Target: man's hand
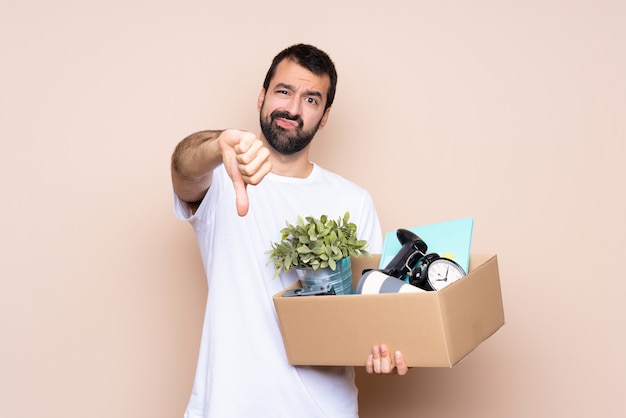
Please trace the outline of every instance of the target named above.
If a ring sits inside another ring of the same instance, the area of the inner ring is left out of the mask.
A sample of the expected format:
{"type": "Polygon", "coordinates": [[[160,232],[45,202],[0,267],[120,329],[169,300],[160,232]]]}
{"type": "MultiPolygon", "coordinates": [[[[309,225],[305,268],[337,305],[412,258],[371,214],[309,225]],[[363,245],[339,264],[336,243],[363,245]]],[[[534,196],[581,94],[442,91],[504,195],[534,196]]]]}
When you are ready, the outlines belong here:
{"type": "Polygon", "coordinates": [[[394,354],[394,359],[392,359],[388,348],[385,344],[378,346],[377,345],[372,348],[372,354],[369,355],[366,364],[366,372],[370,374],[376,373],[377,374],[392,374],[396,373],[399,375],[406,375],[408,372],[408,368],[400,351],[396,351],[394,354]]]}
{"type": "Polygon", "coordinates": [[[220,134],[218,139],[224,165],[227,172],[232,180],[236,195],[236,205],[239,216],[245,216],[249,208],[249,202],[246,188],[248,184],[253,185],[257,184],[270,172],[272,167],[269,158],[270,152],[264,145],[262,141],[253,134],[249,132],[234,130],[226,130],[220,134]]]}

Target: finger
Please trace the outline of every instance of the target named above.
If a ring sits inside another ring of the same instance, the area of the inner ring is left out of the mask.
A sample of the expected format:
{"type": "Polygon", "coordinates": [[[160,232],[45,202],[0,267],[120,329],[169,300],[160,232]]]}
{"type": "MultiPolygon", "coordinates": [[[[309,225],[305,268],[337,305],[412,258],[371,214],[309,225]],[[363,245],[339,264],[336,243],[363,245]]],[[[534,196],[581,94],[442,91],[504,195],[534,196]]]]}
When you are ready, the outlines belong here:
{"type": "Polygon", "coordinates": [[[251,133],[246,132],[241,134],[240,141],[234,148],[238,164],[238,168],[241,173],[245,183],[253,185],[257,184],[271,171],[272,167],[270,160],[269,161],[270,154],[269,150],[262,144],[264,143],[251,133]]]}
{"type": "Polygon", "coordinates": [[[395,354],[395,359],[396,367],[398,375],[406,375],[408,372],[408,367],[400,351],[396,351],[395,354]]]}
{"type": "Polygon", "coordinates": [[[377,374],[381,372],[381,355],[379,346],[375,345],[377,346],[373,346],[372,351],[371,358],[372,356],[372,366],[373,372],[377,374]]]}
{"type": "Polygon", "coordinates": [[[380,368],[382,373],[387,374],[392,373],[395,367],[391,358],[389,350],[386,344],[382,344],[380,348],[381,356],[381,364],[380,368]]]}
{"type": "Polygon", "coordinates": [[[374,355],[370,354],[367,359],[365,368],[367,373],[370,374],[374,373],[373,360],[373,356],[374,355]]]}
{"type": "Polygon", "coordinates": [[[245,159],[245,154],[253,152],[256,144],[261,142],[255,135],[250,132],[242,131],[239,135],[238,141],[234,147],[235,152],[238,154],[238,159],[242,158],[245,159]]]}
{"type": "Polygon", "coordinates": [[[259,184],[267,174],[271,172],[272,166],[269,157],[269,151],[263,147],[252,161],[245,165],[241,164],[239,165],[239,169],[245,182],[248,184],[255,185],[259,184]]]}
{"type": "Polygon", "coordinates": [[[235,165],[235,167],[229,170],[233,184],[234,189],[236,198],[236,204],[237,212],[239,216],[244,216],[247,214],[249,207],[249,203],[246,185],[238,169],[237,169],[235,160],[231,164],[235,165]]]}
{"type": "Polygon", "coordinates": [[[242,181],[233,182],[235,190],[236,198],[236,203],[237,211],[238,215],[242,217],[246,215],[249,209],[249,203],[247,191],[247,184],[242,181]]]}

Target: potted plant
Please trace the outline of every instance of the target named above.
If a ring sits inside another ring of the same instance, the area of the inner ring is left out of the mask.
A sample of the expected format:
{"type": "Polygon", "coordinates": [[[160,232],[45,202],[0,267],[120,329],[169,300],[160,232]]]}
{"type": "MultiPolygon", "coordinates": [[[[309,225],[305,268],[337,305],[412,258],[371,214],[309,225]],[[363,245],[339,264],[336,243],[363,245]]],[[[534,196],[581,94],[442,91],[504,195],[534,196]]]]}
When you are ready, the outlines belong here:
{"type": "Polygon", "coordinates": [[[350,215],[347,211],[344,216],[334,220],[323,214],[319,219],[311,216],[303,218],[299,215],[296,226],[286,221],[286,227],[281,230],[281,241],[272,243],[271,248],[267,253],[271,255],[268,263],[273,262],[276,270],[274,278],[282,272],[296,269],[303,286],[325,282],[333,282],[336,293],[351,293],[352,281],[350,266],[350,256],[371,256],[366,250],[367,242],[357,238],[357,226],[349,220],[350,215]]]}

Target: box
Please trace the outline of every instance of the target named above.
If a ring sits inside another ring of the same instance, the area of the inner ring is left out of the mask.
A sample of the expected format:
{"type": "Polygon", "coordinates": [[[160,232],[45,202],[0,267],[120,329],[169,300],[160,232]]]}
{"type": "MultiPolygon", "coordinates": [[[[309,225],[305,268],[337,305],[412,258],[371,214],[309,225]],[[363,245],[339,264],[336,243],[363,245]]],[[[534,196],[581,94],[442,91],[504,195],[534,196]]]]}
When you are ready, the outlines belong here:
{"type": "MultiPolygon", "coordinates": [[[[283,297],[284,290],[273,296],[289,364],[295,365],[342,365],[363,366],[373,346],[383,343],[387,344],[392,352],[400,349],[409,367],[452,367],[498,330],[505,323],[496,255],[472,254],[470,258],[470,270],[467,275],[438,292],[290,297],[283,297]]],[[[369,258],[360,257],[352,260],[353,281],[355,288],[364,268],[377,267],[380,256],[369,258]]]]}

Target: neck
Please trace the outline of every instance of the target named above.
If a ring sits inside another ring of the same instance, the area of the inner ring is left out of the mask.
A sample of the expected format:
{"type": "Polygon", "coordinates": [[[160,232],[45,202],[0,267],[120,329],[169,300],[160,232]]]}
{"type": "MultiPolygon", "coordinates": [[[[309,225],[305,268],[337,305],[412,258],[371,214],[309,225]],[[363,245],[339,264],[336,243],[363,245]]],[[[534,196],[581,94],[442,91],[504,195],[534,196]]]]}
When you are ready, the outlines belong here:
{"type": "Polygon", "coordinates": [[[309,176],[313,169],[313,165],[309,159],[309,152],[310,144],[301,151],[294,154],[285,155],[278,152],[267,143],[263,138],[266,146],[270,152],[270,156],[269,158],[272,165],[271,173],[285,177],[304,178],[309,176]]]}
{"type": "Polygon", "coordinates": [[[313,169],[313,165],[309,160],[308,148],[298,153],[291,155],[286,155],[280,154],[274,151],[270,154],[270,160],[272,164],[272,168],[271,172],[277,175],[288,177],[305,178],[309,176],[313,169]]]}

